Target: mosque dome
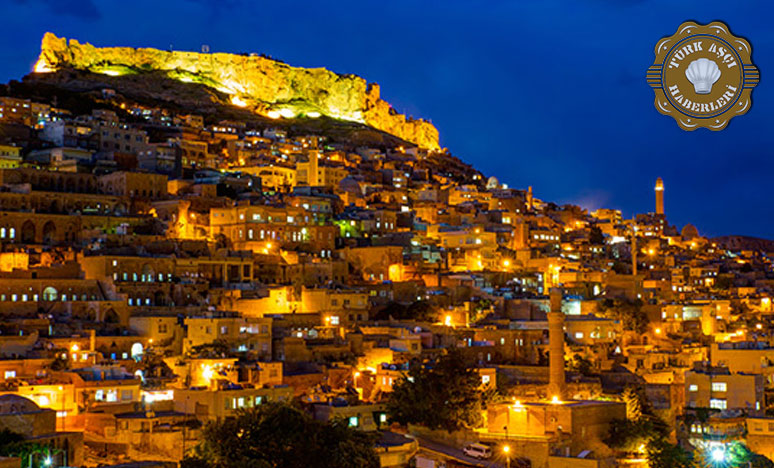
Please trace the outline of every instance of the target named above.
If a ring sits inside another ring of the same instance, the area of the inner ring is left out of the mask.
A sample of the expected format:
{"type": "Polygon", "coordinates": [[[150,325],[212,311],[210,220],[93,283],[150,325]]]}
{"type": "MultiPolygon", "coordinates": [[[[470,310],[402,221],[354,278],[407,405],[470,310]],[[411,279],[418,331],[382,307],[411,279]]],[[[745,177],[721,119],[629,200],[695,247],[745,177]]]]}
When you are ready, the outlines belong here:
{"type": "Polygon", "coordinates": [[[0,414],[6,414],[25,413],[39,411],[40,407],[33,401],[27,398],[17,395],[8,394],[0,396],[0,414]]]}
{"type": "Polygon", "coordinates": [[[338,187],[340,191],[358,196],[362,196],[363,194],[361,187],[357,180],[352,177],[345,177],[339,182],[338,187]]]}
{"type": "Polygon", "coordinates": [[[681,236],[683,240],[690,240],[699,237],[699,234],[697,228],[691,224],[686,224],[683,228],[681,232],[681,236]]]}

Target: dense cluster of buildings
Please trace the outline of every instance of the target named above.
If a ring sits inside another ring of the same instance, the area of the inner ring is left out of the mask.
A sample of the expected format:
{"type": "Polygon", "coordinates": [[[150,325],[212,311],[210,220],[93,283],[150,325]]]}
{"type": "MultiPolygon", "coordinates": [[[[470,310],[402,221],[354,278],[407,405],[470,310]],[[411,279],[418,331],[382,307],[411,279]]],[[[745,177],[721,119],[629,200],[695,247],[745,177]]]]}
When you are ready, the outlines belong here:
{"type": "MultiPolygon", "coordinates": [[[[24,99],[0,97],[0,426],[51,445],[52,464],[72,466],[140,459],[179,460],[197,441],[202,424],[269,401],[299,399],[320,419],[345,418],[351,426],[371,431],[391,428],[382,403],[407,367],[456,347],[480,373],[483,387],[496,386],[507,402],[489,407],[485,425],[472,432],[479,442],[509,442],[514,454],[538,467],[610,467],[620,455],[601,444],[613,419],[626,417],[625,405],[616,400],[625,387],[641,388],[653,408],[674,428],[673,439],[708,449],[739,439],[761,455],[774,455],[774,399],[774,349],[770,325],[774,279],[770,257],[758,250],[729,250],[699,235],[693,225],[677,230],[664,214],[664,184],[657,180],[655,212],[624,219],[618,210],[558,206],[484,176],[446,154],[408,146],[369,146],[331,141],[324,135],[293,134],[293,128],[216,121],[131,102],[105,88],[104,107],[83,115],[24,99]],[[430,314],[411,318],[418,305],[430,314]]],[[[420,450],[414,438],[392,439],[379,450],[382,466],[403,466],[420,450]]]]}

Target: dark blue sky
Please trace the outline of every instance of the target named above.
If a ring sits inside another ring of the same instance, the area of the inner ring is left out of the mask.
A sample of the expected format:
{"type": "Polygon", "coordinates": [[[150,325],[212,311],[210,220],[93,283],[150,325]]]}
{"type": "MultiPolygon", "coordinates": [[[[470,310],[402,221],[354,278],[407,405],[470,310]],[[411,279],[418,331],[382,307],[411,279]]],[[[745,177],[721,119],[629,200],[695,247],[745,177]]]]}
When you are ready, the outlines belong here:
{"type": "Polygon", "coordinates": [[[334,1],[138,0],[117,2],[92,0],[0,0],[0,10],[7,19],[0,31],[0,80],[4,82],[27,74],[36,59],[44,31],[98,45],[117,45],[198,50],[206,43],[216,52],[262,52],[297,66],[323,66],[339,73],[355,73],[382,85],[382,96],[402,112],[429,119],[440,129],[442,143],[457,156],[514,187],[533,186],[537,196],[545,200],[580,204],[591,209],[606,207],[621,209],[626,217],[653,209],[653,185],[657,176],[664,178],[667,217],[679,227],[691,221],[703,235],[742,234],[774,238],[774,204],[768,188],[774,173],[772,153],[774,95],[767,74],[774,69],[774,6],[766,1],[662,1],[630,0],[502,1],[338,0],[334,1]],[[679,24],[690,19],[703,23],[721,19],[753,45],[753,60],[761,71],[761,83],[753,92],[753,106],[748,114],[735,118],[723,132],[680,130],[672,118],[658,114],[653,105],[654,94],[645,82],[645,70],[653,62],[655,41],[674,32],[679,24]]]}

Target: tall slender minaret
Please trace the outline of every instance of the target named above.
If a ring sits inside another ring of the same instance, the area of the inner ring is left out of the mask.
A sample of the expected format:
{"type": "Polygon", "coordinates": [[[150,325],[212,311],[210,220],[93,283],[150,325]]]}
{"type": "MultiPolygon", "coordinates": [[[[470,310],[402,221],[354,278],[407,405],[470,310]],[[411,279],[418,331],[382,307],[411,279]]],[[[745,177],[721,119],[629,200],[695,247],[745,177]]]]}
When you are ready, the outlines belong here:
{"type": "Polygon", "coordinates": [[[638,273],[637,262],[638,262],[637,257],[638,252],[636,232],[636,226],[633,230],[631,242],[631,247],[632,269],[632,273],[635,277],[638,273]]]}
{"type": "Polygon", "coordinates": [[[656,182],[655,189],[655,199],[656,205],[655,210],[656,214],[664,215],[664,193],[663,195],[664,189],[663,180],[659,177],[656,182]]]}
{"type": "Polygon", "coordinates": [[[549,337],[549,375],[548,398],[558,397],[561,400],[564,395],[565,384],[564,337],[564,315],[562,311],[562,305],[563,291],[559,288],[552,288],[550,291],[550,310],[547,315],[548,319],[549,337]]]}
{"type": "Polygon", "coordinates": [[[318,172],[319,170],[319,154],[317,150],[313,150],[308,152],[309,161],[309,165],[307,181],[309,186],[316,186],[320,185],[319,182],[318,172]]]}

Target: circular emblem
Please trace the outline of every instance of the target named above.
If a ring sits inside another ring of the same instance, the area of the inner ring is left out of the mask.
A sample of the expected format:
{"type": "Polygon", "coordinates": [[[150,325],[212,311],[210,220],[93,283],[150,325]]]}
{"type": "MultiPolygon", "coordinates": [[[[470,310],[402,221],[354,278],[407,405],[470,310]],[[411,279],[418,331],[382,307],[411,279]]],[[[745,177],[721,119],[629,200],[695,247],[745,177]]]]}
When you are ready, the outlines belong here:
{"type": "Polygon", "coordinates": [[[655,92],[655,106],[660,113],[674,117],[680,127],[689,131],[702,127],[717,131],[724,129],[732,117],[746,113],[751,105],[751,93],[759,79],[758,69],[751,63],[751,47],[747,41],[732,35],[725,24],[716,21],[703,26],[692,22],[685,22],[678,29],[676,34],[662,39],[656,44],[654,64],[647,70],[647,81],[655,92]]]}

